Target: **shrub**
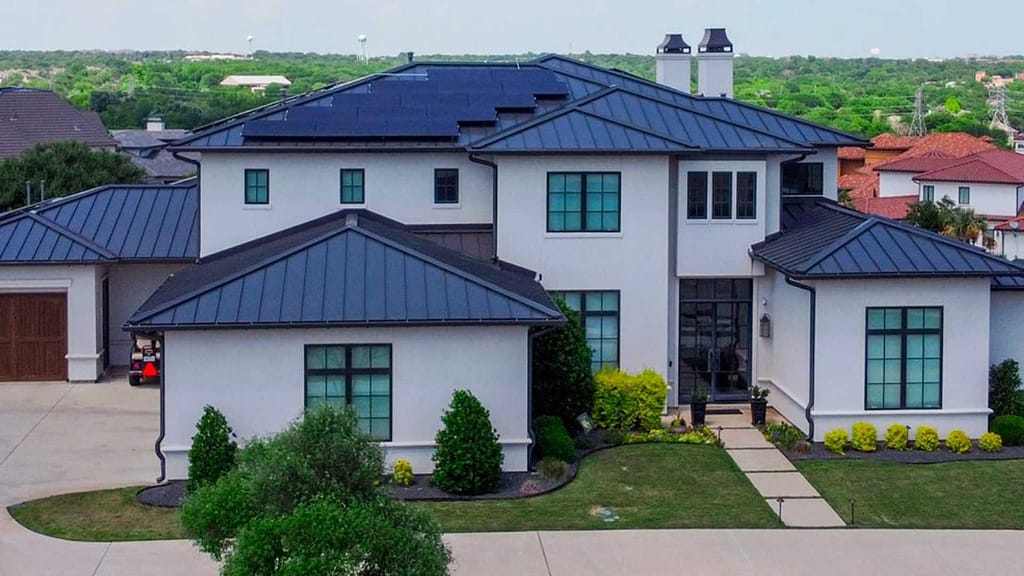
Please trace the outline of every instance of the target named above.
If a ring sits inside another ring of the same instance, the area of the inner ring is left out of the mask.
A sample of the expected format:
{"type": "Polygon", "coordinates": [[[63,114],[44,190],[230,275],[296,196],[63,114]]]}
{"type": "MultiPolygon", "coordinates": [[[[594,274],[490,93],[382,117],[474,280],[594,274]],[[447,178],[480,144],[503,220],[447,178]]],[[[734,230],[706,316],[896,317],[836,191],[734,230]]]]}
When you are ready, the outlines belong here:
{"type": "Polygon", "coordinates": [[[536,338],[533,343],[532,358],[532,393],[533,413],[554,415],[560,417],[568,430],[579,431],[579,425],[576,419],[579,415],[590,411],[594,394],[594,382],[591,366],[592,354],[577,314],[558,297],[554,300],[568,320],[565,324],[536,338]]]}
{"type": "Polygon", "coordinates": [[[950,432],[946,440],[946,446],[949,451],[954,453],[961,454],[968,452],[971,447],[971,442],[969,437],[963,430],[955,429],[950,432]]]}
{"type": "Polygon", "coordinates": [[[991,423],[990,430],[1000,436],[1004,446],[1018,446],[1024,443],[1024,418],[1012,415],[1004,415],[995,418],[991,423]]]}
{"type": "Polygon", "coordinates": [[[542,460],[537,464],[537,473],[543,478],[555,481],[561,481],[565,479],[568,473],[568,469],[566,463],[558,459],[549,457],[542,460]]]}
{"type": "Polygon", "coordinates": [[[385,497],[376,497],[352,503],[343,503],[325,498],[318,498],[302,504],[288,514],[260,519],[247,525],[239,532],[234,552],[225,563],[221,573],[226,576],[274,575],[281,576],[297,576],[311,574],[386,574],[396,576],[447,576],[451,556],[441,539],[439,529],[427,514],[385,497]]]}
{"type": "Polygon", "coordinates": [[[990,407],[996,417],[1006,415],[1024,416],[1024,393],[1021,389],[1022,385],[1018,362],[1008,359],[997,365],[990,366],[989,374],[990,396],[990,407]]]}
{"type": "Polygon", "coordinates": [[[852,428],[852,440],[851,444],[854,449],[861,452],[873,452],[877,450],[877,429],[871,423],[865,422],[856,422],[852,428]]]}
{"type": "Polygon", "coordinates": [[[248,478],[239,470],[233,470],[214,483],[201,486],[193,492],[188,493],[183,503],[181,511],[181,521],[186,537],[194,541],[197,546],[216,560],[222,560],[231,550],[231,542],[243,526],[258,516],[259,495],[253,492],[248,478]]]}
{"type": "Polygon", "coordinates": [[[612,429],[614,430],[605,430],[601,432],[601,436],[604,443],[608,445],[615,446],[622,445],[625,441],[625,436],[621,431],[612,429]]]}
{"type": "Polygon", "coordinates": [[[835,429],[825,434],[824,438],[825,444],[828,450],[840,455],[845,455],[845,448],[849,441],[848,435],[845,429],[835,429]]]}
{"type": "Polygon", "coordinates": [[[394,463],[393,479],[395,484],[399,486],[408,486],[412,485],[414,478],[413,468],[411,462],[405,459],[399,459],[394,463]]]}
{"type": "Polygon", "coordinates": [[[667,394],[667,387],[664,380],[657,372],[648,369],[634,375],[615,369],[604,369],[595,376],[595,387],[593,417],[596,424],[603,428],[655,430],[661,428],[661,415],[667,394]]]}
{"type": "Polygon", "coordinates": [[[886,446],[888,449],[900,451],[906,450],[909,440],[909,432],[907,426],[900,424],[894,424],[889,426],[886,432],[885,437],[886,446]]]}
{"type": "Polygon", "coordinates": [[[986,452],[994,453],[1002,450],[1002,440],[999,435],[991,432],[987,432],[980,437],[978,444],[980,449],[986,452]]]}
{"type": "Polygon", "coordinates": [[[572,463],[575,459],[576,446],[560,418],[556,416],[540,416],[534,420],[534,430],[536,443],[533,453],[535,459],[540,460],[547,457],[551,457],[572,463]]]}
{"type": "Polygon", "coordinates": [[[805,440],[806,435],[797,428],[789,424],[783,422],[767,424],[761,428],[762,433],[768,441],[787,450],[792,450],[798,442],[805,440]]]}
{"type": "Polygon", "coordinates": [[[233,432],[224,415],[214,407],[206,405],[197,424],[197,433],[192,438],[192,445],[189,451],[189,461],[187,491],[192,492],[205,485],[211,484],[235,467],[238,448],[236,442],[232,440],[233,432]]]}
{"type": "Polygon", "coordinates": [[[936,450],[939,445],[939,436],[937,430],[930,426],[922,426],[917,427],[915,434],[915,440],[914,444],[916,449],[929,452],[936,450]]]}
{"type": "Polygon", "coordinates": [[[438,432],[435,439],[437,447],[433,456],[435,467],[433,478],[434,484],[446,492],[457,494],[482,494],[496,490],[500,486],[503,455],[497,434],[491,422],[488,411],[470,391],[456,390],[449,408],[442,417],[443,426],[438,432]]]}

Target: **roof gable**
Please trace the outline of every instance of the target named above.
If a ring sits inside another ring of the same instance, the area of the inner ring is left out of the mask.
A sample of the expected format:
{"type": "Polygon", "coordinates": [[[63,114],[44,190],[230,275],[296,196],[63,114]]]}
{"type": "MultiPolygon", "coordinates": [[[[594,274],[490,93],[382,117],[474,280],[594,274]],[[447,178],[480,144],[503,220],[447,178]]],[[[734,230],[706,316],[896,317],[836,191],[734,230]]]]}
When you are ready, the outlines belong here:
{"type": "Polygon", "coordinates": [[[995,149],[977,153],[948,163],[944,166],[932,169],[917,176],[916,180],[927,181],[1006,184],[1015,186],[1024,185],[1024,155],[1008,151],[995,149]]]}
{"type": "Polygon", "coordinates": [[[98,114],[91,111],[79,111],[54,92],[25,88],[0,88],[0,158],[14,157],[35,145],[68,140],[80,141],[88,145],[113,148],[117,143],[106,130],[98,114]]]}
{"type": "Polygon", "coordinates": [[[50,222],[31,213],[28,213],[19,218],[7,220],[0,225],[0,263],[9,264],[46,264],[50,263],[69,264],[99,263],[111,260],[113,255],[89,242],[54,225],[50,222]]]}

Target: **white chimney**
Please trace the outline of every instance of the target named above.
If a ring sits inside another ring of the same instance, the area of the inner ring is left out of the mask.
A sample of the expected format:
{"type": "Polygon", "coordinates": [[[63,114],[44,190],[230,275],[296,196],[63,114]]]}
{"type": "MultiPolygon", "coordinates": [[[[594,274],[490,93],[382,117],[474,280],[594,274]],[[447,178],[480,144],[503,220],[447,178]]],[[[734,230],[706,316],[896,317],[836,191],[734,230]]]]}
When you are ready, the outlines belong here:
{"type": "Polygon", "coordinates": [[[691,48],[684,40],[680,34],[666,34],[665,39],[656,49],[656,81],[660,84],[691,94],[691,48]]]}
{"type": "Polygon", "coordinates": [[[146,131],[165,131],[165,124],[161,116],[151,116],[146,119],[146,131]]]}
{"type": "Polygon", "coordinates": [[[698,90],[702,95],[710,97],[733,97],[733,45],[729,39],[724,28],[708,28],[698,48],[698,90]]]}

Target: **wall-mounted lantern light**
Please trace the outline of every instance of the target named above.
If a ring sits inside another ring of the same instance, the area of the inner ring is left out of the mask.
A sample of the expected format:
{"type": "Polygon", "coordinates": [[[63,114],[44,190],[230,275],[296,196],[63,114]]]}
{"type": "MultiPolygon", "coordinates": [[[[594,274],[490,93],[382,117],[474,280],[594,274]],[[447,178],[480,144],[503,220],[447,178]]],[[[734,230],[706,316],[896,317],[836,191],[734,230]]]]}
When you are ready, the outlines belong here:
{"type": "Polygon", "coordinates": [[[770,316],[766,312],[761,317],[759,323],[759,334],[761,338],[771,338],[771,320],[770,316]]]}

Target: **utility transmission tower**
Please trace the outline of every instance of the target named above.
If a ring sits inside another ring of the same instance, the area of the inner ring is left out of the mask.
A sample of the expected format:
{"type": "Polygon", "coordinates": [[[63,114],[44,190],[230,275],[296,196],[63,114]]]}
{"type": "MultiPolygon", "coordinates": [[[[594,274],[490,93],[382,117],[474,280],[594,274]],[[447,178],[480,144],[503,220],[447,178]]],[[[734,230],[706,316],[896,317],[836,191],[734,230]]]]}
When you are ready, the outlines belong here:
{"type": "Polygon", "coordinates": [[[909,136],[923,136],[927,135],[927,128],[925,122],[925,114],[923,98],[923,87],[919,87],[916,92],[914,117],[909,132],[909,136]]]}
{"type": "Polygon", "coordinates": [[[1013,130],[1009,122],[1006,109],[1007,91],[1005,85],[998,85],[990,87],[990,111],[992,119],[990,125],[991,128],[1005,131],[1008,135],[1008,139],[1012,141],[1013,134],[1013,130]]]}

